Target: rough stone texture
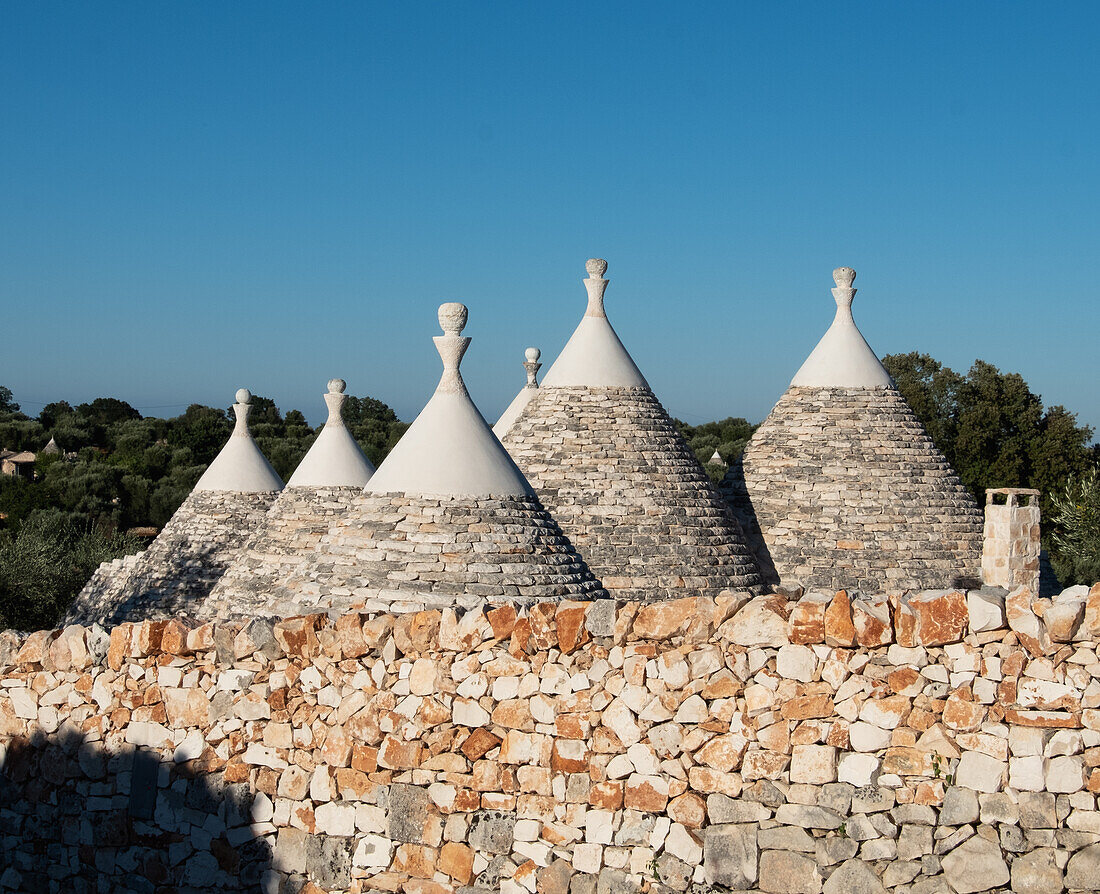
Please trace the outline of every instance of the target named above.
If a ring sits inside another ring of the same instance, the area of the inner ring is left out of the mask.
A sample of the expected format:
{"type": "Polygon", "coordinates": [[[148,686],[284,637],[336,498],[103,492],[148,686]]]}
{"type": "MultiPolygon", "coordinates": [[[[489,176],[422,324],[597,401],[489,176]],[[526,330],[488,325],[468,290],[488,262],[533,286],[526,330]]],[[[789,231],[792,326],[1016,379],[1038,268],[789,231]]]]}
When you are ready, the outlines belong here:
{"type": "Polygon", "coordinates": [[[730,467],[721,489],[746,533],[766,580],[801,583],[804,587],[851,588],[867,592],[976,585],[979,580],[983,530],[982,514],[896,389],[855,389],[790,387],[748,443],[742,458],[730,467]]]}
{"type": "Polygon", "coordinates": [[[642,603],[544,601],[396,614],[384,610],[208,623],[177,619],[0,636],[0,891],[233,891],[476,894],[738,890],[927,894],[1012,887],[1021,892],[1091,888],[1100,873],[1100,657],[1088,637],[1035,656],[1009,630],[984,631],[944,645],[828,645],[823,624],[810,644],[773,643],[770,636],[739,643],[764,601],[778,618],[790,604],[778,594],[751,601],[739,595],[642,603]]]}
{"type": "Polygon", "coordinates": [[[345,515],[350,505],[363,491],[357,487],[287,487],[282,491],[237,559],[216,584],[198,614],[206,618],[251,617],[260,614],[285,617],[312,610],[312,606],[301,604],[285,586],[286,581],[305,566],[314,556],[322,537],[327,533],[335,520],[345,515]]]}
{"type": "Polygon", "coordinates": [[[101,563],[77,596],[69,613],[68,618],[74,618],[81,612],[94,610],[97,606],[110,606],[116,604],[127,587],[131,575],[140,562],[142,554],[138,553],[101,563]]]}
{"type": "Polygon", "coordinates": [[[982,578],[987,585],[1013,590],[1024,585],[1035,593],[1040,593],[1040,519],[1039,490],[1018,488],[991,488],[986,491],[984,530],[984,547],[981,562],[982,578]]]}
{"type": "Polygon", "coordinates": [[[521,496],[498,498],[423,497],[370,493],[359,495],[320,540],[308,563],[285,583],[286,599],[336,612],[358,605],[415,608],[456,604],[473,606],[491,600],[593,599],[606,595],[561,529],[535,498],[521,496]]]}
{"type": "Polygon", "coordinates": [[[253,493],[196,490],[191,493],[151,544],[129,570],[120,586],[85,588],[75,601],[66,618],[67,623],[93,623],[115,624],[125,621],[166,618],[174,615],[197,616],[215,584],[236,560],[251,536],[262,523],[279,492],[253,493]]]}
{"type": "Polygon", "coordinates": [[[742,531],[656,397],[648,388],[541,387],[502,441],[549,510],[607,590],[619,599],[652,600],[699,594],[713,596],[727,590],[758,589],[761,581],[742,531]]]}

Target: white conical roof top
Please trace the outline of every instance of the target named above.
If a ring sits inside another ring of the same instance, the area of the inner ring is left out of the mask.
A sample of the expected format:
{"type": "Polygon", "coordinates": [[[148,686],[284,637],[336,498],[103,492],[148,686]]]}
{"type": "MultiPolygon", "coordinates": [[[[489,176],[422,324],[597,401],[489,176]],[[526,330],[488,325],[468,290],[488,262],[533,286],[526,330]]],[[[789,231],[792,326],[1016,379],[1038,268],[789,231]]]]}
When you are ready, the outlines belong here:
{"type": "Polygon", "coordinates": [[[603,277],[608,263],[601,259],[589,259],[586,264],[589,276],[584,282],[588,292],[588,307],[580,323],[544,378],[542,387],[649,387],[647,382],[613,329],[604,311],[604,295],[609,281],[603,277]]]}
{"type": "Polygon", "coordinates": [[[893,381],[856,326],[851,309],[852,301],[856,291],[852,286],[856,273],[852,268],[843,267],[835,269],[832,275],[838,287],[831,290],[838,308],[832,324],[789,384],[794,387],[881,388],[894,386],[893,381]]]}
{"type": "Polygon", "coordinates": [[[287,487],[320,487],[365,486],[374,473],[375,469],[345,425],[342,415],[342,407],[347,398],[345,380],[333,379],[328,382],[328,391],[324,396],[329,412],[329,416],[322,430],[287,482],[287,487]]]}
{"type": "Polygon", "coordinates": [[[251,393],[242,387],[236,393],[236,402],[233,407],[236,419],[234,430],[226,444],[208,467],[195,486],[195,491],[224,491],[244,493],[278,491],[283,488],[283,482],[259,449],[249,432],[247,420],[250,407],[251,393]]]}
{"type": "Polygon", "coordinates": [[[499,418],[493,429],[494,434],[499,438],[503,438],[538,390],[537,374],[542,365],[539,361],[541,356],[541,351],[534,347],[528,347],[525,352],[525,361],[523,365],[527,376],[527,382],[499,418]]]}
{"type": "Polygon", "coordinates": [[[444,371],[434,395],[366,485],[367,493],[402,493],[437,496],[534,496],[532,488],[472,402],[458,367],[471,339],[459,335],[466,324],[467,310],[464,305],[452,302],[441,305],[438,318],[445,335],[433,339],[443,361],[444,371]]]}

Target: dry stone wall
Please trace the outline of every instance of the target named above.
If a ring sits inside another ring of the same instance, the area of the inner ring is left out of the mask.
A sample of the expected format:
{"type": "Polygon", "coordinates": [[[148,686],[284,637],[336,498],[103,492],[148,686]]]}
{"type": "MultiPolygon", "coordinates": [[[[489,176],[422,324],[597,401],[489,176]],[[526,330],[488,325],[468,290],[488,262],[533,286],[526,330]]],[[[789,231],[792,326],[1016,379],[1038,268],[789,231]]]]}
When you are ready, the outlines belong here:
{"type": "Polygon", "coordinates": [[[747,533],[766,578],[810,587],[845,588],[874,592],[890,588],[918,590],[932,587],[967,586],[980,581],[983,514],[896,389],[792,387],[782,397],[727,474],[721,489],[747,533]]]}
{"type": "Polygon", "coordinates": [[[638,600],[673,598],[696,593],[715,596],[726,591],[760,588],[760,575],[739,526],[658,400],[648,388],[540,387],[502,441],[546,506],[607,590],[618,598],[638,600]]]}
{"type": "Polygon", "coordinates": [[[102,587],[95,585],[95,577],[79,594],[68,614],[66,623],[89,624],[95,622],[109,624],[149,618],[166,618],[178,614],[196,615],[215,584],[237,558],[277,497],[277,492],[247,493],[195,490],[188,497],[122,580],[102,587]]]}
{"type": "Polygon", "coordinates": [[[748,890],[774,894],[1093,891],[1100,871],[1100,664],[1100,585],[1041,601],[1026,591],[923,592],[904,602],[810,593],[793,603],[775,596],[692,598],[656,603],[563,602],[465,612],[368,613],[207,624],[171,620],[0,636],[0,891],[202,891],[576,894],[748,890]]]}

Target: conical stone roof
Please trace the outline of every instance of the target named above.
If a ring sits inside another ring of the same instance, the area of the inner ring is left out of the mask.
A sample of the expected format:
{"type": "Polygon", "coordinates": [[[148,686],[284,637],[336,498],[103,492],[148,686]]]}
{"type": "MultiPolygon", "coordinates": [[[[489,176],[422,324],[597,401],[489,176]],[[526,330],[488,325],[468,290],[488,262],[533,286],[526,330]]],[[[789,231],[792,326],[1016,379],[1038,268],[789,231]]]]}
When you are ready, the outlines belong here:
{"type": "Polygon", "coordinates": [[[834,272],[837,311],[833,323],[725,477],[721,488],[750,538],[764,574],[771,580],[812,587],[880,592],[886,589],[928,589],[979,583],[983,522],[979,508],[934,444],[855,325],[852,313],[854,270],[841,267],[834,272]]]}
{"type": "Polygon", "coordinates": [[[238,390],[233,408],[236,420],[232,435],[192,491],[152,543],[128,571],[123,587],[87,587],[79,594],[66,619],[66,623],[88,624],[94,621],[107,624],[168,617],[179,614],[197,616],[204,600],[259,526],[284,485],[251,437],[247,422],[251,396],[247,388],[238,390]]]}
{"type": "Polygon", "coordinates": [[[263,615],[287,616],[309,611],[313,607],[300,605],[283,584],[313,557],[321,538],[362,492],[375,470],[344,423],[342,408],[347,398],[344,379],[331,379],[324,397],[329,412],[326,423],[239,557],[217,583],[199,611],[203,618],[221,618],[263,615]]]}
{"type": "Polygon", "coordinates": [[[439,320],[445,334],[434,339],[445,369],[433,397],[369,481],[364,492],[323,536],[311,564],[287,583],[300,601],[338,612],[358,603],[383,604],[397,611],[433,605],[480,605],[487,599],[532,600],[604,596],[600,585],[542,505],[518,467],[501,445],[470,398],[458,367],[471,339],[461,336],[468,313],[462,304],[448,303],[440,307],[439,320]]]}
{"type": "Polygon", "coordinates": [[[762,581],[738,524],[613,329],[604,311],[606,261],[595,259],[587,261],[588,306],[584,317],[543,381],[502,440],[546,506],[606,588],[615,597],[636,600],[651,600],[758,588],[762,581]]]}

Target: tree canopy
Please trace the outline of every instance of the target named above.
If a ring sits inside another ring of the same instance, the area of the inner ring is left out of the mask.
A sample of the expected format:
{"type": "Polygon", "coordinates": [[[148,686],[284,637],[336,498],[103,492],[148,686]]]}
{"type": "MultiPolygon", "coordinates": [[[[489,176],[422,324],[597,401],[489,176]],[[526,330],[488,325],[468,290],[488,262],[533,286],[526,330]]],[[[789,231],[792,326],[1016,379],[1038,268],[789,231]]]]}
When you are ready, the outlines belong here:
{"type": "Polygon", "coordinates": [[[1004,373],[985,361],[977,360],[964,377],[925,354],[914,353],[884,356],[883,363],[937,447],[941,450],[982,506],[987,487],[1032,487],[1042,491],[1041,503],[1044,516],[1049,516],[1053,494],[1061,490],[1072,476],[1081,475],[1098,461],[1096,449],[1090,446],[1093,432],[1089,426],[1078,426],[1075,415],[1058,404],[1047,408],[1018,373],[1004,373]]]}

